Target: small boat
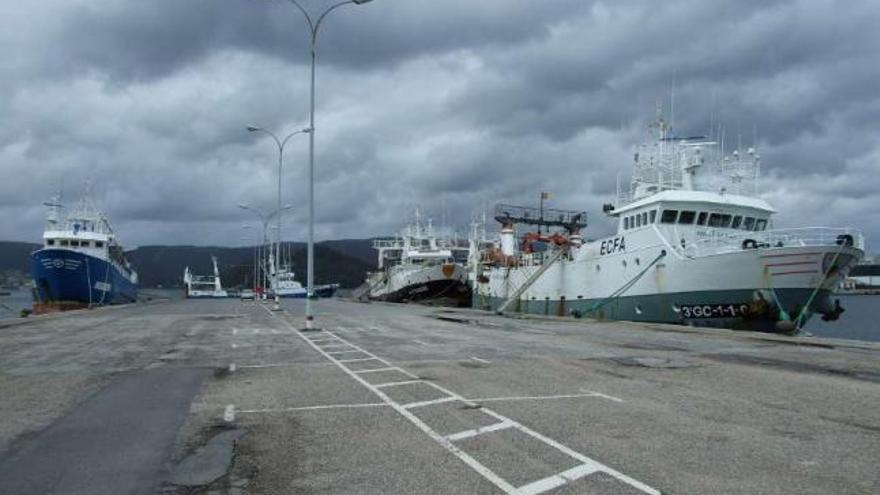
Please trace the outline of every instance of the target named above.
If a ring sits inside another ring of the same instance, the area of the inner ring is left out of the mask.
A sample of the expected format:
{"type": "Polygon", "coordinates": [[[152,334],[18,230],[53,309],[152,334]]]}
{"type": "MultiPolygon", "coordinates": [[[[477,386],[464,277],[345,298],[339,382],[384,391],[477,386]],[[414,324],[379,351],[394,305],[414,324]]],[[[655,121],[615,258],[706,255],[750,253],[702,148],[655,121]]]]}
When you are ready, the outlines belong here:
{"type": "Polygon", "coordinates": [[[216,257],[212,256],[213,270],[213,276],[207,275],[193,275],[188,266],[184,269],[184,283],[187,298],[226,298],[230,295],[222,286],[216,257]]]}

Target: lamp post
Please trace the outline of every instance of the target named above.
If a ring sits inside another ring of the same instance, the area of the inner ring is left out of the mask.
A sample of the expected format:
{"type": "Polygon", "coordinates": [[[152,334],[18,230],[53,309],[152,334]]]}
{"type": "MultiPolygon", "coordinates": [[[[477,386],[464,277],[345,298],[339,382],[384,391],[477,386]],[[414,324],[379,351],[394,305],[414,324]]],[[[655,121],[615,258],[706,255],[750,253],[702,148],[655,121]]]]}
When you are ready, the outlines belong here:
{"type": "MultiPolygon", "coordinates": [[[[280,218],[281,212],[294,208],[289,204],[275,210],[266,215],[262,211],[244,204],[238,204],[239,208],[255,213],[259,217],[263,227],[263,240],[264,244],[268,244],[268,224],[276,215],[280,218]]],[[[275,308],[276,310],[280,309],[280,302],[277,293],[275,295],[275,308]]],[[[277,273],[277,258],[273,264],[273,270],[277,273]]],[[[280,239],[280,220],[277,227],[278,229],[280,239]]],[[[269,246],[270,254],[272,250],[270,245],[269,246]]]]}
{"type": "Polygon", "coordinates": [[[251,231],[251,225],[243,225],[242,229],[253,233],[251,237],[244,237],[243,239],[253,242],[254,246],[254,254],[253,259],[254,265],[252,285],[252,289],[256,292],[258,271],[257,270],[257,247],[258,243],[257,238],[257,233],[251,231]]]}
{"type": "Polygon", "coordinates": [[[311,62],[310,85],[310,95],[309,154],[309,188],[308,192],[309,212],[308,238],[307,249],[307,288],[305,314],[305,330],[312,329],[313,317],[311,305],[314,283],[314,224],[315,220],[314,207],[314,179],[315,157],[314,150],[315,128],[315,78],[316,56],[316,40],[322,22],[331,11],[348,4],[362,5],[373,0],[350,0],[342,1],[331,6],[324,11],[314,20],[307,10],[303,8],[297,0],[287,0],[292,4],[303,14],[310,30],[310,48],[311,62]]]}
{"type": "MultiPolygon", "coordinates": [[[[280,263],[281,241],[281,186],[282,178],[283,156],[284,148],[290,138],[298,134],[307,133],[311,134],[312,128],[302,129],[289,134],[281,140],[272,132],[260,127],[252,126],[247,126],[248,132],[262,132],[270,136],[275,142],[278,148],[278,170],[277,193],[277,229],[278,233],[277,242],[275,248],[275,258],[276,262],[275,270],[277,276],[278,263],[280,263]]],[[[276,291],[275,298],[275,310],[280,310],[280,301],[276,291]]]]}

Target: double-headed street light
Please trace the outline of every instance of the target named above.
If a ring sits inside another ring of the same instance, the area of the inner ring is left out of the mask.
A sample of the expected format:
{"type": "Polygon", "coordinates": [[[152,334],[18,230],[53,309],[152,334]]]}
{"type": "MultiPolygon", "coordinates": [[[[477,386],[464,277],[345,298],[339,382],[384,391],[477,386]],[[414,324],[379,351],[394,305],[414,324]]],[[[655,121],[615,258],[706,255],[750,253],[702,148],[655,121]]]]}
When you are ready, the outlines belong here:
{"type": "MultiPolygon", "coordinates": [[[[278,170],[277,193],[277,224],[278,236],[275,248],[276,265],[280,262],[281,248],[281,196],[282,171],[283,163],[283,151],[289,139],[296,135],[306,133],[311,133],[312,129],[308,128],[302,129],[291,133],[282,139],[280,139],[272,132],[260,127],[252,126],[246,126],[248,132],[262,132],[270,136],[275,142],[278,148],[278,170]]],[[[280,301],[276,290],[275,299],[275,310],[280,309],[280,301]]]]}
{"type": "Polygon", "coordinates": [[[308,241],[307,248],[307,287],[305,315],[305,329],[311,329],[313,324],[313,317],[311,305],[311,299],[313,295],[314,281],[314,223],[315,219],[314,206],[314,178],[315,156],[314,150],[315,130],[315,78],[316,56],[316,40],[322,22],[330,12],[342,6],[349,4],[362,5],[372,0],[348,0],[334,4],[321,13],[315,21],[297,0],[287,0],[299,9],[304,16],[310,30],[311,75],[310,80],[310,122],[309,129],[311,130],[309,138],[310,145],[309,154],[309,191],[308,195],[309,209],[308,241]]]}

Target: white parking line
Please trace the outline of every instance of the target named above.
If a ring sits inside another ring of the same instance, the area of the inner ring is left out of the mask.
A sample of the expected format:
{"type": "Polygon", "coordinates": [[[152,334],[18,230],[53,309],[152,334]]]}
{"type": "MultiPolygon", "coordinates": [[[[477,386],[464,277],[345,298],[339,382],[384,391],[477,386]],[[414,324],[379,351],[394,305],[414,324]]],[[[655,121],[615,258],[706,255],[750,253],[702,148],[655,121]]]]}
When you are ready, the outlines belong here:
{"type": "Polygon", "coordinates": [[[254,409],[248,410],[239,410],[238,414],[250,414],[273,413],[307,411],[337,409],[352,409],[361,408],[384,407],[388,407],[388,403],[381,403],[340,404],[322,405],[282,408],[254,409]]]}
{"type": "Polygon", "coordinates": [[[341,351],[329,351],[328,354],[335,355],[349,353],[359,353],[362,351],[356,350],[345,350],[341,351]]]}
{"type": "Polygon", "coordinates": [[[423,383],[423,380],[409,380],[405,381],[391,382],[376,384],[374,385],[378,388],[383,388],[399,386],[403,385],[423,383]]]}
{"type": "Polygon", "coordinates": [[[342,360],[337,360],[338,363],[346,363],[361,362],[366,361],[379,360],[379,358],[375,357],[368,357],[366,358],[361,358],[342,360]]]}
{"type": "Polygon", "coordinates": [[[457,441],[479,435],[485,433],[493,432],[512,427],[514,425],[509,422],[501,422],[490,425],[470,430],[463,431],[458,433],[446,436],[447,439],[451,441],[457,441]]]}
{"type": "Polygon", "coordinates": [[[484,364],[491,364],[491,361],[484,359],[472,356],[470,359],[484,364]]]}
{"type": "Polygon", "coordinates": [[[565,394],[541,396],[513,396],[503,397],[473,398],[468,400],[478,403],[482,402],[505,401],[524,401],[528,400],[533,401],[577,398],[594,397],[599,397],[622,402],[622,400],[601,394],[597,393],[583,393],[579,394],[565,394]]]}
{"type": "Polygon", "coordinates": [[[565,471],[531,483],[519,488],[516,493],[518,495],[529,495],[540,494],[571,482],[588,475],[596,472],[595,466],[589,465],[580,465],[565,471]]]}
{"type": "Polygon", "coordinates": [[[401,407],[405,409],[410,409],[428,406],[457,400],[459,400],[455,397],[450,396],[437,399],[415,402],[401,405],[401,407]]]}
{"type": "MultiPolygon", "coordinates": [[[[509,495],[522,493],[531,495],[541,493],[593,472],[603,472],[645,493],[652,495],[661,495],[659,491],[635,479],[621,473],[523,425],[486,407],[479,407],[480,411],[495,418],[501,423],[510,424],[509,428],[514,428],[579,461],[581,466],[561,472],[547,478],[522,486],[522,492],[440,434],[412,413],[409,409],[454,401],[460,401],[466,404],[476,405],[471,401],[430,381],[423,382],[448,396],[443,398],[406,404],[398,403],[376,386],[370,383],[360,376],[358,371],[350,369],[343,363],[301,334],[297,334],[304,340],[348,375],[378,396],[379,398],[487,480],[509,495]]],[[[336,335],[340,342],[348,343],[352,348],[360,350],[380,362],[387,364],[387,368],[372,369],[372,371],[385,371],[394,369],[414,379],[420,379],[417,375],[398,367],[391,366],[391,363],[336,335]]],[[[293,329],[291,323],[267,310],[270,315],[293,329]]]]}
{"type": "Polygon", "coordinates": [[[357,370],[352,372],[355,374],[361,374],[377,372],[392,371],[398,371],[403,372],[402,368],[396,367],[386,367],[384,368],[379,368],[363,370],[357,370]]]}

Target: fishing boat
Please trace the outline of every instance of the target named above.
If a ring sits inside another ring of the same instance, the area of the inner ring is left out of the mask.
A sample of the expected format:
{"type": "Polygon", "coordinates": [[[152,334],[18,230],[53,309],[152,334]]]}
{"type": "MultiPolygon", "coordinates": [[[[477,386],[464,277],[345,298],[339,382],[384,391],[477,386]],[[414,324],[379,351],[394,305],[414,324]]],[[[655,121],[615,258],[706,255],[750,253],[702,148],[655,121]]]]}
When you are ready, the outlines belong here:
{"type": "Polygon", "coordinates": [[[499,205],[494,214],[501,227],[497,242],[482,251],[475,266],[473,305],[479,308],[504,311],[706,326],[790,333],[797,332],[816,313],[826,320],[836,320],[844,310],[831,293],[864,255],[864,236],[856,229],[823,227],[774,228],[774,208],[759,196],[760,157],[754,148],[725,152],[722,140],[701,137],[674,137],[660,114],[648,130],[648,137],[635,153],[631,186],[602,209],[616,224],[616,234],[585,243],[581,234],[586,225],[586,213],[499,205]]]}
{"type": "Polygon", "coordinates": [[[228,292],[223,288],[216,257],[212,256],[213,271],[213,275],[193,275],[189,267],[185,267],[183,279],[185,288],[185,296],[188,298],[225,298],[230,297],[228,292]]]}
{"type": "MultiPolygon", "coordinates": [[[[305,298],[307,295],[307,290],[300,282],[295,279],[295,273],[289,268],[282,266],[274,276],[270,277],[271,293],[282,298],[305,298]]],[[[334,296],[340,285],[336,283],[328,284],[315,285],[313,289],[313,297],[327,298],[334,296]]]]}
{"type": "Polygon", "coordinates": [[[417,210],[414,222],[394,238],[374,240],[373,247],[378,251],[378,270],[368,275],[366,285],[368,298],[372,300],[394,302],[435,302],[456,305],[468,305],[470,300],[470,290],[466,265],[461,260],[467,257],[468,246],[461,246],[453,239],[436,236],[430,219],[423,223],[417,210]]]}
{"type": "Polygon", "coordinates": [[[43,234],[43,245],[31,254],[30,263],[31,273],[35,286],[35,310],[68,309],[108,304],[130,303],[136,300],[138,292],[138,274],[126,257],[107,218],[97,207],[87,191],[69,214],[65,214],[59,195],[45,204],[48,208],[47,224],[43,234]]]}

